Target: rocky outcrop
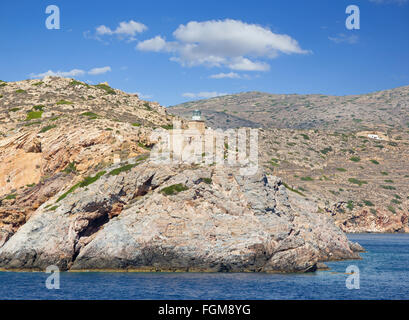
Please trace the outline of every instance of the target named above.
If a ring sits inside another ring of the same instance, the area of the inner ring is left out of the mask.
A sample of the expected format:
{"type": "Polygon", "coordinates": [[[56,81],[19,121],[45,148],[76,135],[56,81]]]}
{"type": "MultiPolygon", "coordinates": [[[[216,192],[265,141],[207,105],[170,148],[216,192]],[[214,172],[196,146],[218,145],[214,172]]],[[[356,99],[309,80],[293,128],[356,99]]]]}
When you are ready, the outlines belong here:
{"type": "Polygon", "coordinates": [[[405,233],[409,232],[409,213],[400,211],[395,213],[385,210],[377,210],[373,212],[367,209],[363,209],[353,213],[345,217],[339,217],[335,216],[337,219],[336,223],[344,232],[351,233],[363,233],[367,232],[378,233],[405,233]]]}
{"type": "Polygon", "coordinates": [[[67,184],[72,180],[72,176],[59,173],[49,178],[45,179],[38,184],[30,187],[19,195],[16,199],[3,200],[0,207],[0,247],[17,231],[19,227],[25,223],[29,219],[31,214],[37,210],[41,205],[60,191],[67,184]]]}
{"type": "Polygon", "coordinates": [[[307,201],[293,196],[289,199],[285,188],[279,178],[259,172],[255,176],[241,177],[233,167],[157,165],[148,160],[134,159],[128,163],[107,168],[98,180],[86,186],[80,186],[70,193],[64,190],[41,206],[31,217],[0,249],[0,267],[8,269],[44,269],[50,265],[58,265],[62,270],[107,269],[121,269],[147,271],[205,271],[302,272],[315,270],[319,261],[360,258],[357,250],[328,216],[311,211],[307,201]]]}

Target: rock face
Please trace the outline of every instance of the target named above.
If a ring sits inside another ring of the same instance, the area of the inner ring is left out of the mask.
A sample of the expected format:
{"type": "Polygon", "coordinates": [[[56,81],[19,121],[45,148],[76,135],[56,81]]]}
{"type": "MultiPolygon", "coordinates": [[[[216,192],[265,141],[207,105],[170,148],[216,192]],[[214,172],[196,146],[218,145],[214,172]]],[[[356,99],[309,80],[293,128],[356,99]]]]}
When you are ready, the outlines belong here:
{"type": "Polygon", "coordinates": [[[107,168],[95,182],[62,196],[63,191],[42,205],[31,217],[0,249],[0,267],[8,269],[36,269],[43,270],[50,265],[58,265],[62,270],[107,269],[124,269],[146,271],[205,271],[302,272],[315,270],[319,261],[359,258],[360,247],[350,243],[342,232],[328,216],[311,211],[314,207],[300,197],[292,195],[290,200],[280,179],[260,172],[253,176],[241,177],[233,167],[157,165],[148,160],[134,159],[121,164],[107,168]]]}
{"type": "Polygon", "coordinates": [[[376,212],[371,212],[368,208],[357,212],[341,220],[336,222],[344,232],[351,233],[363,233],[367,232],[380,233],[405,233],[409,232],[409,212],[398,212],[392,213],[388,210],[384,210],[376,212]]]}
{"type": "Polygon", "coordinates": [[[170,125],[174,117],[167,114],[166,109],[157,103],[140,100],[137,96],[113,89],[105,84],[98,86],[91,85],[71,79],[52,77],[46,77],[42,81],[30,80],[16,82],[0,83],[0,247],[24,224],[40,205],[65,188],[76,183],[79,179],[91,175],[115,162],[132,158],[148,149],[151,144],[149,138],[153,128],[170,125]]]}

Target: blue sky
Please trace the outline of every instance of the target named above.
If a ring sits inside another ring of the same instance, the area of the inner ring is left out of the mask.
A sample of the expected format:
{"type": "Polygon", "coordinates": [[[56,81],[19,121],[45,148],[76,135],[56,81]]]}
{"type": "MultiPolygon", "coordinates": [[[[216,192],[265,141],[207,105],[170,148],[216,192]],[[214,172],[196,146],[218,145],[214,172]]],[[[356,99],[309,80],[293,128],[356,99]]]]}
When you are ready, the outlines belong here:
{"type": "Polygon", "coordinates": [[[129,92],[140,92],[142,97],[167,106],[203,97],[247,91],[261,91],[273,93],[316,93],[340,95],[365,93],[409,84],[409,0],[363,0],[359,1],[329,0],[306,1],[302,0],[204,1],[95,1],[24,0],[20,1],[2,1],[0,5],[0,80],[16,81],[47,74],[58,74],[92,83],[107,81],[113,87],[129,92]],[[360,10],[360,30],[348,30],[345,25],[347,5],[356,4],[360,10]],[[57,5],[60,10],[60,30],[50,30],[45,27],[46,14],[45,10],[48,5],[57,5]]]}

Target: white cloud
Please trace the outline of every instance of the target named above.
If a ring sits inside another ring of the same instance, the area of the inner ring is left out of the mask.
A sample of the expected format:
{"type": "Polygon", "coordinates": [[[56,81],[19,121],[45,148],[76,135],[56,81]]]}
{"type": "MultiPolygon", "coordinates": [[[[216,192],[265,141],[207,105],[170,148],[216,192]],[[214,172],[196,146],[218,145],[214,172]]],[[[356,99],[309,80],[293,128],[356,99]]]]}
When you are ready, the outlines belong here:
{"type": "Polygon", "coordinates": [[[170,59],[179,63],[183,66],[192,66],[203,65],[211,67],[227,67],[233,70],[262,71],[269,71],[269,66],[266,62],[255,61],[252,59],[271,59],[275,58],[280,54],[306,54],[311,52],[301,48],[296,40],[285,34],[277,34],[264,27],[254,24],[248,24],[238,20],[227,19],[225,20],[213,20],[201,22],[191,21],[185,25],[181,25],[172,33],[176,41],[168,42],[160,36],[137,43],[136,49],[145,51],[164,52],[171,52],[175,55],[170,59]]]}
{"type": "Polygon", "coordinates": [[[165,40],[160,36],[156,36],[156,37],[151,39],[140,42],[137,45],[137,49],[141,50],[142,51],[151,51],[158,52],[164,50],[166,50],[167,45],[165,40]]]}
{"type": "Polygon", "coordinates": [[[42,78],[46,76],[51,76],[68,77],[81,76],[85,74],[85,71],[83,70],[77,69],[73,69],[70,71],[65,71],[67,72],[61,71],[55,71],[49,70],[46,72],[38,74],[31,73],[30,76],[30,78],[42,78]]]}
{"type": "Polygon", "coordinates": [[[348,36],[342,33],[336,36],[332,37],[328,37],[328,39],[336,43],[343,43],[354,44],[358,42],[359,38],[357,35],[352,35],[348,36]]]}
{"type": "Polygon", "coordinates": [[[98,26],[96,29],[96,33],[99,35],[120,35],[135,36],[137,32],[138,33],[142,33],[144,31],[148,29],[147,26],[139,22],[136,22],[132,20],[128,21],[130,22],[126,22],[124,21],[119,23],[119,26],[114,30],[112,30],[104,25],[98,26]]]}
{"type": "Polygon", "coordinates": [[[228,93],[221,93],[213,91],[214,92],[208,92],[190,93],[191,92],[183,93],[182,96],[184,97],[192,99],[199,98],[211,98],[221,96],[228,95],[228,93]]]}
{"type": "Polygon", "coordinates": [[[234,70],[258,71],[268,71],[270,67],[267,63],[258,62],[254,62],[246,58],[240,57],[233,59],[233,61],[229,65],[230,68],[234,70]]]}
{"type": "Polygon", "coordinates": [[[93,39],[101,41],[108,43],[108,42],[103,40],[103,36],[115,36],[119,39],[122,40],[126,39],[129,42],[136,40],[135,35],[142,32],[147,31],[148,27],[142,23],[131,20],[127,22],[125,21],[120,22],[118,26],[114,30],[104,25],[97,26],[94,33],[88,30],[83,33],[84,37],[88,39],[93,39]]]}
{"type": "Polygon", "coordinates": [[[97,75],[105,73],[111,71],[111,67],[107,66],[106,67],[94,68],[88,71],[89,72],[79,69],[73,69],[69,71],[57,71],[49,70],[46,72],[37,74],[33,73],[32,73],[28,76],[31,78],[42,78],[46,76],[70,77],[78,77],[82,76],[86,74],[93,75],[97,75]]]}
{"type": "Polygon", "coordinates": [[[240,79],[241,77],[240,75],[234,72],[229,72],[231,73],[221,73],[210,75],[209,78],[214,79],[221,79],[225,78],[236,79],[240,79]]]}
{"type": "Polygon", "coordinates": [[[103,74],[107,72],[111,71],[111,67],[107,66],[103,67],[97,68],[94,68],[89,71],[88,70],[88,74],[92,75],[96,75],[103,74]]]}

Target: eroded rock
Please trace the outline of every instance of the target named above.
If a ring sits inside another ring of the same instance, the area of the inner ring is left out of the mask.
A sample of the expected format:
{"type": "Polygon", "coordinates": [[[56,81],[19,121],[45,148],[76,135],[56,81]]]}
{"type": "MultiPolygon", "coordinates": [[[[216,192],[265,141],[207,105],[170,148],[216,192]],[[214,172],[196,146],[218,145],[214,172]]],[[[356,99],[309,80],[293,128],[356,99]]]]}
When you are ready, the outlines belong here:
{"type": "Polygon", "coordinates": [[[312,212],[303,199],[289,199],[285,188],[279,178],[259,172],[254,176],[240,177],[236,168],[159,165],[146,161],[117,175],[108,174],[117,166],[110,167],[106,174],[97,181],[85,188],[79,188],[60,202],[56,202],[58,195],[42,205],[22,227],[0,248],[0,267],[10,269],[44,269],[49,265],[54,264],[65,270],[104,269],[129,269],[151,271],[302,272],[315,270],[318,261],[359,258],[358,254],[352,250],[347,238],[329,217],[312,212]],[[58,207],[53,210],[45,209],[54,203],[58,207]],[[178,193],[175,185],[183,186],[178,193]]]}

